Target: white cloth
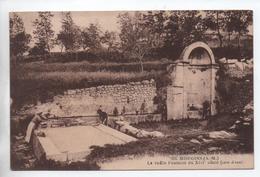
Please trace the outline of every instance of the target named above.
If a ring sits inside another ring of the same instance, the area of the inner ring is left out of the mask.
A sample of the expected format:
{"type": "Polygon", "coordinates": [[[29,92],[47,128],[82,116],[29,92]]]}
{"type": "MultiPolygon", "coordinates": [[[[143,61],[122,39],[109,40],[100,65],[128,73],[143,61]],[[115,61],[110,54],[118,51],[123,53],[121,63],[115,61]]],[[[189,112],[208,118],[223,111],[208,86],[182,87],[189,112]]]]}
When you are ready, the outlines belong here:
{"type": "Polygon", "coordinates": [[[34,130],[36,125],[35,124],[35,123],[31,121],[28,126],[27,128],[25,140],[28,144],[30,142],[33,131],[34,130]]]}

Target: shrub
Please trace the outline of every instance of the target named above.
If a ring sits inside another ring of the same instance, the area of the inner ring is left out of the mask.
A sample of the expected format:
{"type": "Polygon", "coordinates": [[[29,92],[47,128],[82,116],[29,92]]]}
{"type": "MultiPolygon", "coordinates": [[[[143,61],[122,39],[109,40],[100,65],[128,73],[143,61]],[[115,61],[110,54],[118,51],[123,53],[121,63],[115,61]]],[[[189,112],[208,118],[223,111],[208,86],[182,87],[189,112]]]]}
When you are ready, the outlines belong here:
{"type": "Polygon", "coordinates": [[[227,46],[225,47],[219,48],[221,47],[216,48],[212,48],[212,50],[215,56],[215,58],[222,58],[224,57],[232,59],[233,58],[237,59],[248,58],[250,59],[253,58],[253,49],[251,48],[246,48],[240,49],[240,50],[236,47],[229,46],[228,48],[227,46]]]}

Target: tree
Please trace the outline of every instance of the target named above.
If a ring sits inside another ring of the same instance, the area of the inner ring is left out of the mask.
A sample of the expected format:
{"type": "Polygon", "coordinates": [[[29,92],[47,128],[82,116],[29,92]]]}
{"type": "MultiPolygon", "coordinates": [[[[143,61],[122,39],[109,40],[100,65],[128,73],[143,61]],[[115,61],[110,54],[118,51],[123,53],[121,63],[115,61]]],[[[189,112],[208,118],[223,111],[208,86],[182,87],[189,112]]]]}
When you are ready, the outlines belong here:
{"type": "Polygon", "coordinates": [[[224,11],[215,10],[217,11],[209,10],[211,11],[206,11],[206,16],[204,20],[205,24],[207,28],[212,30],[217,31],[217,35],[219,39],[220,44],[219,45],[221,48],[223,45],[223,34],[222,36],[221,31],[224,31],[225,26],[224,11]]]}
{"type": "Polygon", "coordinates": [[[194,11],[178,11],[180,28],[179,27],[178,35],[181,34],[183,34],[179,36],[183,36],[183,47],[192,43],[199,40],[204,40],[204,34],[206,30],[206,28],[204,24],[201,16],[199,11],[192,10],[194,11]]]}
{"type": "Polygon", "coordinates": [[[18,57],[22,56],[29,48],[29,44],[31,39],[31,35],[27,34],[25,31],[24,24],[21,18],[15,13],[13,13],[11,17],[9,22],[10,24],[10,48],[11,58],[18,57]]]}
{"type": "Polygon", "coordinates": [[[102,37],[101,36],[101,41],[102,43],[107,45],[107,49],[109,53],[111,49],[112,51],[113,49],[117,48],[118,42],[117,44],[116,34],[117,33],[113,32],[106,31],[102,37]]]}
{"type": "MultiPolygon", "coordinates": [[[[173,48],[177,49],[178,52],[178,48],[182,48],[182,39],[183,41],[181,34],[180,35],[178,34],[180,30],[180,18],[177,12],[175,11],[169,11],[169,12],[165,18],[165,24],[164,29],[163,29],[165,33],[164,44],[164,48],[166,51],[166,53],[171,52],[173,48]]],[[[170,55],[169,53],[168,55],[170,55]]]]}
{"type": "Polygon", "coordinates": [[[225,18],[226,29],[229,33],[236,32],[238,35],[238,47],[240,50],[241,43],[241,39],[240,41],[241,35],[242,35],[248,32],[248,27],[253,21],[253,17],[252,11],[246,10],[234,10],[230,11],[226,11],[225,13],[226,19],[225,18]]]}
{"type": "Polygon", "coordinates": [[[96,24],[91,23],[89,26],[90,27],[85,28],[82,32],[82,46],[85,51],[86,49],[94,51],[100,48],[101,48],[101,35],[100,37],[101,30],[100,30],[98,25],[96,24]]]}
{"type": "Polygon", "coordinates": [[[45,50],[49,53],[50,53],[52,48],[53,48],[54,42],[54,32],[52,28],[51,17],[52,19],[53,15],[51,12],[38,12],[38,18],[33,22],[33,26],[36,28],[33,31],[35,41],[35,45],[39,48],[43,48],[42,49],[44,52],[45,50]]]}
{"type": "Polygon", "coordinates": [[[206,28],[202,19],[201,15],[199,11],[171,11],[167,14],[166,18],[164,30],[165,30],[165,46],[163,46],[169,50],[170,52],[174,49],[178,55],[182,49],[193,42],[200,40],[204,40],[204,34],[206,30],[206,28]]]}
{"type": "Polygon", "coordinates": [[[63,51],[63,50],[65,47],[62,41],[62,37],[60,36],[59,35],[58,33],[57,36],[55,39],[55,45],[59,46],[61,54],[63,51]]]}
{"type": "Polygon", "coordinates": [[[166,14],[166,12],[164,11],[148,11],[147,13],[143,14],[143,17],[144,23],[150,30],[152,32],[155,34],[161,34],[161,36],[164,32],[164,25],[166,18],[165,20],[166,14]]]}
{"type": "Polygon", "coordinates": [[[45,48],[39,45],[36,45],[34,46],[31,48],[30,47],[29,54],[30,55],[44,55],[44,57],[47,53],[48,55],[48,51],[43,49],[45,48]]]}
{"type": "Polygon", "coordinates": [[[124,52],[131,51],[131,50],[134,46],[135,40],[136,40],[134,28],[134,23],[133,18],[130,17],[129,13],[121,13],[123,14],[119,14],[118,18],[118,22],[120,25],[120,32],[119,36],[121,41],[120,40],[121,48],[123,51],[124,52]]]}
{"type": "Polygon", "coordinates": [[[124,53],[125,53],[131,58],[138,59],[139,62],[141,67],[141,72],[143,72],[143,60],[144,56],[148,54],[153,48],[158,48],[161,44],[160,36],[159,35],[155,35],[150,27],[146,25],[145,21],[144,16],[143,14],[139,12],[135,12],[133,16],[130,16],[129,13],[124,13],[119,15],[118,17],[121,31],[119,37],[120,35],[121,43],[121,47],[124,53]]]}
{"type": "Polygon", "coordinates": [[[81,44],[81,31],[79,27],[75,24],[71,16],[71,13],[69,12],[65,12],[67,13],[63,13],[63,16],[61,30],[57,36],[56,40],[57,42],[61,47],[61,52],[64,46],[65,50],[70,52],[75,51],[79,49],[81,44]]]}
{"type": "Polygon", "coordinates": [[[144,24],[146,27],[147,28],[149,28],[150,34],[151,35],[156,36],[161,39],[160,40],[162,45],[158,46],[158,48],[153,48],[150,52],[149,54],[153,56],[155,55],[153,54],[163,53],[163,51],[161,50],[164,45],[166,34],[164,29],[166,20],[166,11],[148,11],[148,12],[143,14],[143,18],[144,24]]]}

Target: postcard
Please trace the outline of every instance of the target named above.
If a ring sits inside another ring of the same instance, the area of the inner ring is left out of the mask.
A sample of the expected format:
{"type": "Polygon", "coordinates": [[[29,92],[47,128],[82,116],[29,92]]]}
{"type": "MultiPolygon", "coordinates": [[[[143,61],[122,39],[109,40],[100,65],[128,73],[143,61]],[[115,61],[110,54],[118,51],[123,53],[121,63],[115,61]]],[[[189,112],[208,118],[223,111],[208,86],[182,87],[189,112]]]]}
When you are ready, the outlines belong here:
{"type": "Polygon", "coordinates": [[[124,11],[32,11],[9,12],[10,64],[10,92],[11,170],[153,170],[200,169],[254,169],[254,118],[253,87],[253,10],[244,10],[180,10],[124,11]]]}

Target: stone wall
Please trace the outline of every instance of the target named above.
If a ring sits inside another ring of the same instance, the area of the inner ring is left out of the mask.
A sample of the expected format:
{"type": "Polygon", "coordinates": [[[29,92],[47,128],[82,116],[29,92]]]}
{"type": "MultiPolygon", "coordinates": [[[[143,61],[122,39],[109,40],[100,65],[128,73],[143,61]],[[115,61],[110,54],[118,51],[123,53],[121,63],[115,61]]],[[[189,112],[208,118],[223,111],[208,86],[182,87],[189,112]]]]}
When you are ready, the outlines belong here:
{"type": "MultiPolygon", "coordinates": [[[[130,115],[129,114],[124,116],[124,120],[131,124],[137,124],[143,122],[158,122],[162,120],[162,115],[160,114],[150,114],[136,115],[132,115],[134,114],[130,115]]],[[[112,119],[113,119],[113,115],[112,117],[109,118],[112,119]]]]}
{"type": "Polygon", "coordinates": [[[101,106],[103,111],[107,112],[109,114],[113,114],[114,107],[117,107],[119,114],[120,114],[124,106],[125,108],[125,114],[135,114],[137,110],[140,114],[140,109],[143,102],[145,102],[145,113],[153,113],[156,109],[156,105],[153,104],[153,100],[156,95],[156,86],[154,80],[145,80],[141,82],[131,82],[126,84],[106,85],[95,87],[81,89],[69,90],[63,93],[65,95],[59,95],[55,96],[52,102],[42,104],[37,106],[35,112],[45,112],[49,110],[53,114],[60,117],[76,116],[97,115],[97,109],[101,106]]]}

